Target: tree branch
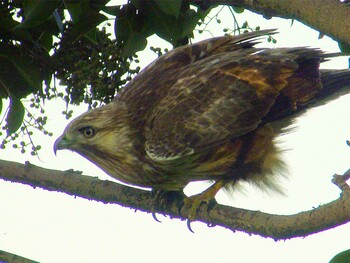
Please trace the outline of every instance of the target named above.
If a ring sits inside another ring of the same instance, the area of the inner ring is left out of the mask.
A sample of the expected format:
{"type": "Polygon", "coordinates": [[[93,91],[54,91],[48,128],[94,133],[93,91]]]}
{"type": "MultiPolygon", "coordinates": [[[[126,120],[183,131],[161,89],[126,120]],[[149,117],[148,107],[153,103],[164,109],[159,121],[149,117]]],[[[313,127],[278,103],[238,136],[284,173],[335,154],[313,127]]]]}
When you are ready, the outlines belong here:
{"type": "Polygon", "coordinates": [[[218,5],[227,5],[231,6],[242,7],[251,11],[262,15],[266,18],[279,17],[289,19],[294,19],[299,21],[310,27],[315,29],[337,40],[350,45],[350,20],[346,18],[350,17],[350,6],[337,0],[326,0],[322,1],[316,0],[295,0],[291,1],[279,0],[191,0],[191,3],[201,6],[204,9],[218,5]]]}
{"type": "MultiPolygon", "coordinates": [[[[344,224],[350,221],[350,189],[346,181],[350,176],[350,170],[342,176],[335,175],[333,181],[342,191],[340,197],[336,200],[309,211],[305,211],[294,215],[274,215],[257,211],[253,211],[216,204],[215,206],[208,211],[208,207],[204,203],[200,208],[196,216],[197,220],[212,226],[218,225],[234,231],[241,231],[251,234],[256,234],[265,237],[269,237],[275,240],[306,236],[344,224]]],[[[166,202],[159,207],[155,207],[154,196],[151,192],[121,185],[113,182],[100,180],[95,177],[85,176],[73,171],[62,171],[46,169],[27,163],[25,165],[8,161],[0,160],[0,178],[8,181],[27,184],[33,187],[39,187],[51,191],[57,191],[80,197],[105,203],[113,203],[150,213],[159,213],[183,220],[188,216],[189,212],[184,206],[179,208],[179,200],[174,200],[166,202]]]]}
{"type": "Polygon", "coordinates": [[[39,262],[26,258],[4,251],[1,251],[0,249],[0,262],[7,262],[24,263],[39,263],[39,262]]]}

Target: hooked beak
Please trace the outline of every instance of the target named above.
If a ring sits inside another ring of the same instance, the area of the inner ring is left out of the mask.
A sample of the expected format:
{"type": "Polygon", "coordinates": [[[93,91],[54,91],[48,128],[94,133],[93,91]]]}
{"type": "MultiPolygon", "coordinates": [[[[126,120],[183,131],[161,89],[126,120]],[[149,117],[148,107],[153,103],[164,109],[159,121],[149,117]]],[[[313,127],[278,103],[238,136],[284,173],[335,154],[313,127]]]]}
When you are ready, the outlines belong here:
{"type": "Polygon", "coordinates": [[[53,149],[56,156],[58,150],[67,149],[70,144],[65,135],[64,134],[62,135],[55,141],[53,149]]]}

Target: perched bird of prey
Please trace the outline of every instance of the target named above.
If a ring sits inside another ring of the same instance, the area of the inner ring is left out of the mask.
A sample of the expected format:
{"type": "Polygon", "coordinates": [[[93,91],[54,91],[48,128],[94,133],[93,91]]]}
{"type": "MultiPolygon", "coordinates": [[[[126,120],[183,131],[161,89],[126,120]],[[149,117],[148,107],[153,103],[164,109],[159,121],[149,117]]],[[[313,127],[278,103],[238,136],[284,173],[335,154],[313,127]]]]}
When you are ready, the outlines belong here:
{"type": "Polygon", "coordinates": [[[285,166],[281,158],[281,152],[275,140],[294,119],[308,108],[325,102],[338,96],[345,85],[350,86],[350,70],[319,70],[320,63],[339,54],[326,54],[317,49],[301,47],[291,48],[254,48],[259,38],[267,34],[274,34],[275,30],[263,30],[236,36],[226,36],[213,38],[190,45],[179,47],[161,56],[142,71],[131,81],[124,88],[111,103],[83,114],[72,121],[55,143],[54,150],[69,149],[80,154],[98,166],[111,176],[125,183],[161,191],[181,191],[189,182],[201,180],[211,180],[216,182],[204,192],[188,199],[195,209],[204,201],[211,200],[222,187],[229,187],[241,180],[252,182],[263,188],[276,188],[275,177],[282,173],[285,166]]]}

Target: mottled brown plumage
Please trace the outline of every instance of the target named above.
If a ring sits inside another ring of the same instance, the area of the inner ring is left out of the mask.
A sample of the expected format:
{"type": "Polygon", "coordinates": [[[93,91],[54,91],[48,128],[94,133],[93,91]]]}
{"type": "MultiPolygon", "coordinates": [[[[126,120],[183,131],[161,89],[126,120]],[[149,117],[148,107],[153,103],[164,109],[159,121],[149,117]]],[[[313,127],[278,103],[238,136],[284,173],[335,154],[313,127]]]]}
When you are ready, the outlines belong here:
{"type": "Polygon", "coordinates": [[[350,84],[350,74],[348,70],[334,71],[319,71],[319,64],[327,58],[339,54],[325,54],[318,49],[306,48],[283,48],[267,49],[254,47],[258,37],[267,34],[273,34],[274,30],[266,30],[242,35],[213,38],[195,44],[174,49],[156,60],[135,77],[110,104],[90,111],[78,117],[69,124],[62,135],[55,143],[55,150],[68,149],[78,152],[101,168],[111,176],[129,184],[160,190],[182,190],[189,182],[199,180],[212,180],[218,182],[213,190],[199,197],[203,199],[213,198],[218,189],[240,180],[248,180],[260,186],[275,188],[274,178],[285,168],[274,139],[291,123],[291,118],[311,106],[335,93],[345,84],[350,84]]]}

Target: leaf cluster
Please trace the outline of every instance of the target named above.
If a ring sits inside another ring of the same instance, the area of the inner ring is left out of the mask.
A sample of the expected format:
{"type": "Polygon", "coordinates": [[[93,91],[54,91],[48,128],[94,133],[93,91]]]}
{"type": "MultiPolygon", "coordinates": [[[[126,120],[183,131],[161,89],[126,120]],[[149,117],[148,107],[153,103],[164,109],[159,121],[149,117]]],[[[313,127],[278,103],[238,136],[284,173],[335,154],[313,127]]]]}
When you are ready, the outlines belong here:
{"type": "MultiPolygon", "coordinates": [[[[62,112],[68,119],[73,114],[68,105],[84,103],[93,108],[102,103],[108,103],[133,75],[139,71],[139,67],[131,66],[138,62],[136,53],[146,47],[148,37],[155,34],[169,42],[174,46],[186,44],[199,20],[204,19],[209,10],[204,11],[199,8],[191,8],[188,1],[176,0],[131,0],[124,5],[109,6],[107,0],[54,0],[50,1],[40,0],[35,1],[27,0],[9,0],[0,2],[0,109],[4,117],[1,123],[2,129],[6,131],[6,137],[1,144],[1,148],[21,135],[28,135],[32,128],[40,130],[45,134],[50,134],[38,120],[46,119],[43,105],[47,99],[62,98],[66,103],[66,108],[62,112]],[[33,97],[29,109],[23,101],[29,94],[33,97]],[[2,99],[9,99],[8,109],[2,109],[2,99]],[[115,37],[105,28],[110,28],[114,22],[115,37]],[[40,117],[34,117],[36,108],[39,112],[40,117]],[[56,87],[57,82],[66,89],[56,87]]],[[[32,143],[20,142],[26,146],[32,143]]],[[[32,149],[36,149],[33,143],[32,149]]]]}

